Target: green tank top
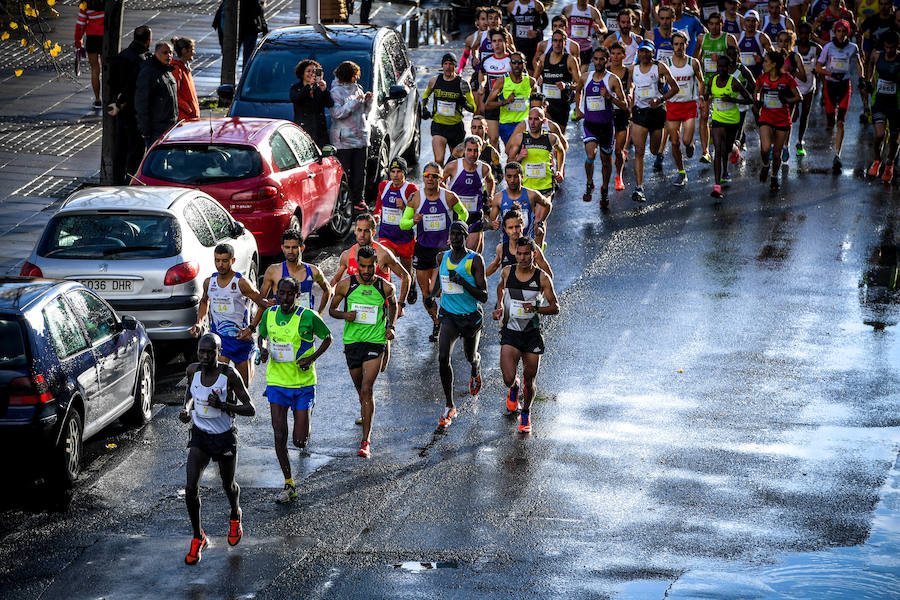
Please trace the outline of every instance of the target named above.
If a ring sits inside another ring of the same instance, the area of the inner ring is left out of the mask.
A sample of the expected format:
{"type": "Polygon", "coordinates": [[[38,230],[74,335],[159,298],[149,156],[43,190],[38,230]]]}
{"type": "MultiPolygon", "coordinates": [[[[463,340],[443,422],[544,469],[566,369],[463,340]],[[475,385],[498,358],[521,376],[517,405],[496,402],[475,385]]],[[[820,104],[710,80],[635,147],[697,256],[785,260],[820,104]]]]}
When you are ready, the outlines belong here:
{"type": "Polygon", "coordinates": [[[523,136],[523,147],[527,150],[527,154],[522,163],[524,171],[523,187],[539,191],[546,190],[552,187],[553,181],[552,156],[553,147],[550,141],[549,135],[545,133],[535,138],[526,130],[523,136]]]}
{"type": "Polygon", "coordinates": [[[432,113],[434,122],[445,125],[456,125],[462,121],[462,107],[465,103],[461,88],[461,77],[457,75],[454,80],[446,81],[442,75],[438,75],[433,90],[433,96],[432,113]]]}
{"type": "Polygon", "coordinates": [[[313,338],[304,339],[299,329],[302,312],[308,309],[298,306],[296,310],[286,322],[278,324],[278,316],[285,317],[277,306],[266,311],[266,331],[270,356],[266,370],[266,381],[268,385],[290,388],[299,388],[316,384],[316,373],[314,365],[303,371],[294,362],[299,358],[313,354],[315,350],[313,338]]]}
{"type": "Polygon", "coordinates": [[[358,277],[354,276],[350,284],[350,289],[345,299],[345,311],[357,311],[356,320],[351,322],[345,320],[343,338],[344,344],[363,342],[382,344],[386,343],[385,328],[385,295],[382,278],[376,277],[373,285],[364,285],[358,277]]]}
{"type": "Polygon", "coordinates": [[[727,48],[727,33],[722,32],[718,39],[713,39],[709,33],[705,34],[703,42],[702,59],[702,65],[707,85],[717,71],[717,60],[713,59],[711,55],[724,56],[727,48]]]}
{"type": "Polygon", "coordinates": [[[735,97],[735,93],[732,87],[734,77],[729,75],[726,83],[723,87],[717,84],[720,78],[717,76],[712,79],[710,85],[710,92],[712,100],[712,120],[725,124],[737,124],[740,120],[740,112],[737,103],[726,99],[735,97]]]}
{"type": "Polygon", "coordinates": [[[515,93],[515,100],[509,104],[500,106],[500,116],[499,121],[502,123],[518,123],[526,120],[529,109],[529,102],[531,91],[530,81],[527,75],[523,73],[521,82],[515,84],[508,73],[504,78],[501,96],[504,99],[515,93]]]}

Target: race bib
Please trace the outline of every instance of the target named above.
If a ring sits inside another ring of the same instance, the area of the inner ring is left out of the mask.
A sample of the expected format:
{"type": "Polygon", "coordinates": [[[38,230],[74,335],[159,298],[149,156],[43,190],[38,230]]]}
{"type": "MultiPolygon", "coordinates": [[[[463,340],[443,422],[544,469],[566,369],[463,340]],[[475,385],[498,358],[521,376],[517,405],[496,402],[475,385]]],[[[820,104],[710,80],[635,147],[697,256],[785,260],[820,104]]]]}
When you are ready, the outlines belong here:
{"type": "Polygon", "coordinates": [[[832,57],[830,70],[836,72],[845,73],[849,71],[849,63],[846,59],[840,58],[836,58],[832,57]]]}
{"type": "Polygon", "coordinates": [[[516,97],[508,106],[508,110],[511,112],[522,112],[527,110],[528,104],[528,99],[523,97],[516,97]]]}
{"type": "Polygon", "coordinates": [[[781,108],[782,104],[780,99],[776,93],[769,92],[765,94],[764,106],[767,108],[774,109],[781,108]]]}
{"type": "Polygon", "coordinates": [[[580,24],[572,25],[571,32],[571,37],[576,38],[587,38],[589,33],[589,29],[588,25],[580,24]]]}
{"type": "Polygon", "coordinates": [[[704,20],[708,20],[711,15],[716,12],[720,12],[717,5],[705,5],[701,7],[704,20]]]}
{"type": "Polygon", "coordinates": [[[369,325],[376,324],[378,319],[378,311],[379,307],[376,305],[356,304],[352,304],[351,309],[352,310],[356,311],[356,318],[354,322],[356,323],[369,325]]]}
{"type": "Polygon", "coordinates": [[[425,231],[440,231],[446,228],[446,214],[425,214],[423,217],[423,223],[425,231]]]}
{"type": "Polygon", "coordinates": [[[708,73],[712,73],[717,71],[717,60],[715,60],[710,57],[704,57],[703,61],[704,67],[704,71],[708,73]]]}
{"type": "Polygon", "coordinates": [[[686,82],[683,84],[679,84],[679,88],[677,93],[672,99],[677,102],[682,102],[691,100],[691,87],[690,82],[686,82]]]}
{"type": "Polygon", "coordinates": [[[526,318],[530,318],[533,314],[525,311],[525,306],[526,302],[514,299],[510,299],[510,317],[519,319],[526,318]]]}
{"type": "Polygon", "coordinates": [[[292,343],[273,343],[270,344],[269,352],[274,362],[283,363],[295,361],[295,355],[294,348],[292,343]]]}
{"type": "Polygon", "coordinates": [[[616,32],[620,31],[617,17],[607,17],[606,22],[607,28],[609,32],[616,32]]]}
{"type": "Polygon", "coordinates": [[[668,59],[674,56],[674,49],[665,49],[661,48],[657,50],[657,60],[664,59],[668,59]]]}
{"type": "Polygon", "coordinates": [[[554,84],[542,83],[542,89],[544,94],[546,98],[551,99],[562,99],[562,91],[554,84]]]}
{"type": "Polygon", "coordinates": [[[479,196],[459,196],[461,202],[468,212],[472,213],[478,211],[478,204],[479,196]]]}
{"type": "Polygon", "coordinates": [[[234,298],[230,297],[209,297],[213,312],[220,314],[226,314],[234,311],[234,298]]]}
{"type": "Polygon", "coordinates": [[[401,210],[397,208],[382,208],[382,218],[383,222],[393,225],[399,226],[402,216],[401,210]]]}
{"type": "Polygon", "coordinates": [[[588,110],[593,112],[605,110],[605,98],[598,96],[591,96],[586,98],[586,106],[588,110]]]}
{"type": "Polygon", "coordinates": [[[448,117],[453,117],[456,113],[456,103],[439,100],[437,100],[437,114],[443,116],[448,117]]]}
{"type": "MultiPolygon", "coordinates": [[[[194,398],[194,414],[198,417],[206,419],[213,419],[221,416],[223,410],[209,406],[208,402],[208,398],[194,398]]],[[[217,388],[212,389],[219,395],[220,399],[224,400],[225,390],[217,388]]]]}
{"type": "Polygon", "coordinates": [[[642,98],[649,99],[655,97],[654,86],[641,86],[636,88],[636,92],[637,97],[642,98]]]}
{"type": "Polygon", "coordinates": [[[525,176],[528,178],[532,178],[537,179],[546,177],[546,163],[524,163],[525,176]]]}
{"type": "Polygon", "coordinates": [[[460,294],[465,291],[461,285],[455,284],[450,280],[449,275],[441,275],[441,288],[443,293],[450,294],[460,294]]]}
{"type": "Polygon", "coordinates": [[[897,88],[896,82],[879,79],[877,83],[877,93],[882,94],[896,94],[897,88]]]}
{"type": "Polygon", "coordinates": [[[750,52],[741,52],[740,55],[741,63],[745,66],[750,67],[756,65],[756,53],[750,52]]]}
{"type": "Polygon", "coordinates": [[[714,110],[717,112],[723,112],[730,111],[734,109],[736,105],[734,102],[729,101],[722,98],[714,98],[714,110]]]}

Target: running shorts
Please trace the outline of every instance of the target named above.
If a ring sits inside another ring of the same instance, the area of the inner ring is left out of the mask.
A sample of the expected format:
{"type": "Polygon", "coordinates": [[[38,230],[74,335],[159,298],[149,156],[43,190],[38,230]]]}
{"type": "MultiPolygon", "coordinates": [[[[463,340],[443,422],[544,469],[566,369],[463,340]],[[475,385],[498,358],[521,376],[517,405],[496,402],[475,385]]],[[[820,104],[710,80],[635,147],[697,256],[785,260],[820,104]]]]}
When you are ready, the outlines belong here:
{"type": "Polygon", "coordinates": [[[462,143],[466,135],[464,125],[462,121],[454,125],[449,125],[438,123],[432,120],[431,127],[431,136],[443,136],[447,141],[448,146],[451,150],[462,143]]]}
{"type": "Polygon", "coordinates": [[[771,128],[776,131],[790,132],[791,128],[791,125],[776,125],[768,121],[760,120],[758,123],[758,127],[767,126],[771,128]]]}
{"type": "Polygon", "coordinates": [[[848,109],[851,97],[851,83],[849,79],[838,81],[825,81],[825,110],[826,114],[831,115],[835,114],[838,109],[842,109],[845,111],[848,109]]]}
{"type": "Polygon", "coordinates": [[[499,125],[499,134],[501,139],[504,144],[508,143],[509,139],[510,139],[519,123],[502,123],[502,121],[499,125]]]}
{"type": "Polygon", "coordinates": [[[190,437],[187,446],[189,448],[197,448],[209,456],[212,460],[217,462],[221,459],[236,459],[237,455],[237,429],[233,427],[232,429],[226,432],[217,434],[209,433],[202,430],[193,424],[190,431],[190,437]]]}
{"type": "Polygon", "coordinates": [[[584,143],[593,142],[597,143],[599,151],[606,155],[611,155],[615,146],[615,138],[614,125],[611,123],[597,123],[589,122],[585,120],[582,124],[583,132],[583,139],[584,143]]]}
{"type": "Polygon", "coordinates": [[[684,121],[698,117],[698,101],[676,102],[670,101],[666,103],[666,119],[669,121],[684,121]]]}
{"type": "Polygon", "coordinates": [[[379,238],[378,243],[392,251],[399,258],[411,259],[413,257],[415,248],[415,239],[411,240],[408,242],[401,244],[396,243],[388,239],[379,238]]]}
{"type": "Polygon", "coordinates": [[[483,319],[483,312],[480,310],[467,314],[462,315],[451,313],[441,308],[438,315],[439,321],[442,325],[452,326],[457,331],[459,336],[466,338],[470,338],[474,336],[483,329],[484,324],[483,319]]]}
{"type": "Polygon", "coordinates": [[[306,386],[298,388],[291,388],[279,386],[268,385],[263,394],[270,403],[287,407],[293,411],[302,410],[308,410],[314,407],[316,391],[315,385],[306,386]]]}
{"type": "Polygon", "coordinates": [[[540,355],[544,353],[544,342],[540,330],[536,328],[532,328],[525,331],[517,331],[502,327],[500,330],[500,344],[511,346],[523,353],[540,355]]]}
{"type": "Polygon", "coordinates": [[[353,342],[355,343],[346,344],[344,348],[346,362],[349,369],[361,368],[365,362],[378,358],[384,353],[386,344],[380,344],[368,342],[353,342]]]}
{"type": "Polygon", "coordinates": [[[253,340],[238,340],[237,338],[220,335],[222,346],[221,355],[227,358],[236,364],[240,364],[248,360],[255,351],[255,346],[253,340]]]}
{"type": "Polygon", "coordinates": [[[484,212],[478,212],[474,213],[470,212],[469,216],[466,221],[469,229],[469,233],[477,233],[483,231],[484,227],[484,212]]]}
{"type": "Polygon", "coordinates": [[[619,109],[614,109],[613,114],[613,120],[615,132],[619,133],[627,130],[630,120],[629,112],[627,110],[619,109]]]}
{"type": "Polygon", "coordinates": [[[871,108],[872,114],[872,123],[881,122],[887,123],[892,129],[900,124],[900,109],[897,105],[897,99],[893,96],[889,96],[889,102],[879,102],[879,96],[876,96],[871,108]]]}
{"type": "MultiPolygon", "coordinates": [[[[484,115],[485,119],[489,121],[499,121],[500,113],[499,107],[495,109],[484,109],[484,115]]],[[[484,91],[484,103],[486,103],[487,99],[491,92],[491,88],[486,81],[484,91]]]]}
{"type": "Polygon", "coordinates": [[[569,122],[571,110],[569,103],[565,101],[551,101],[548,106],[547,115],[550,120],[558,124],[561,128],[566,126],[569,122]]]}
{"type": "Polygon", "coordinates": [[[437,255],[448,248],[437,248],[425,247],[416,242],[415,246],[413,260],[413,267],[418,270],[428,270],[438,268],[437,255]]]}
{"type": "Polygon", "coordinates": [[[664,107],[650,108],[643,108],[633,107],[632,112],[632,122],[636,125],[644,128],[650,131],[656,131],[664,128],[666,119],[666,110],[664,107]]]}
{"type": "Polygon", "coordinates": [[[103,35],[86,35],[84,47],[86,53],[90,53],[101,54],[103,49],[103,35]]]}

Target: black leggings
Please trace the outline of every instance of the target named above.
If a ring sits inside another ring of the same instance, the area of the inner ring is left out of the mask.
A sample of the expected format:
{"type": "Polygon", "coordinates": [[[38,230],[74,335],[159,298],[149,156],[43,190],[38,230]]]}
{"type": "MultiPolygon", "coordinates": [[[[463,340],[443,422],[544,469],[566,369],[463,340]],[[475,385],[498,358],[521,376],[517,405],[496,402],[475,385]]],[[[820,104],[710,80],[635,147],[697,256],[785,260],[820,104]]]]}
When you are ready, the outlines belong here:
{"type": "MultiPolygon", "coordinates": [[[[194,538],[200,539],[202,535],[201,518],[200,512],[201,506],[199,491],[199,482],[205,469],[211,460],[209,455],[198,447],[189,448],[186,470],[185,500],[191,522],[194,538]]],[[[240,496],[240,488],[235,480],[235,475],[237,460],[237,454],[233,457],[221,457],[218,461],[222,486],[228,498],[231,508],[231,520],[238,520],[240,516],[239,500],[240,496]]]]}
{"type": "Polygon", "coordinates": [[[471,374],[475,377],[480,366],[480,355],[478,351],[481,329],[468,337],[464,336],[450,319],[441,320],[439,339],[439,365],[441,381],[445,395],[447,408],[453,406],[453,397],[452,393],[453,383],[453,374],[451,362],[451,356],[458,338],[462,337],[465,357],[472,366],[471,374]]]}
{"type": "Polygon", "coordinates": [[[349,188],[350,199],[355,206],[364,201],[364,193],[366,178],[366,166],[368,147],[356,148],[338,149],[336,155],[347,177],[349,188]]]}

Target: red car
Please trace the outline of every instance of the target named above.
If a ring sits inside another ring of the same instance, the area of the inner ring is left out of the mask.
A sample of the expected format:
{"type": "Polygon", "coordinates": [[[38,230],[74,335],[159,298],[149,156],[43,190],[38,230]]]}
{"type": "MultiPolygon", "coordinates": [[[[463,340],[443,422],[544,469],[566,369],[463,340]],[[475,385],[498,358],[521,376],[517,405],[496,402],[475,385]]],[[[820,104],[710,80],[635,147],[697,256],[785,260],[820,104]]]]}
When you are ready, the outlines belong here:
{"type": "Polygon", "coordinates": [[[218,118],[180,122],[152,145],[141,165],[132,185],[164,185],[197,188],[212,196],[254,235],[261,255],[274,256],[280,253],[281,234],[289,227],[300,230],[304,238],[320,229],[333,238],[344,238],[351,227],[352,208],[343,171],[330,146],[320,150],[307,133],[290,121],[259,118],[218,118]]]}

